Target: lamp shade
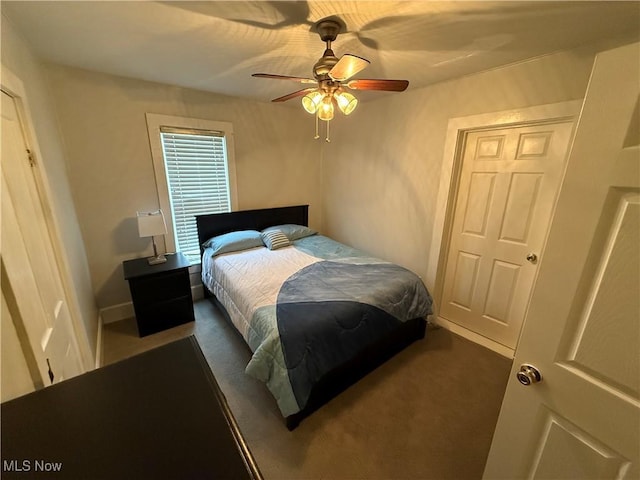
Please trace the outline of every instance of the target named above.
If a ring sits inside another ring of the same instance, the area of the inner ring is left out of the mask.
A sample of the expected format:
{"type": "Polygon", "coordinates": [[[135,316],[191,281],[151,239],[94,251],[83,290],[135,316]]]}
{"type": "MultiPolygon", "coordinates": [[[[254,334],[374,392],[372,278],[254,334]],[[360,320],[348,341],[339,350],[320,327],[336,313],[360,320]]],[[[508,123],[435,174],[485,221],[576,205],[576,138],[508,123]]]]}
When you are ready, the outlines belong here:
{"type": "Polygon", "coordinates": [[[158,235],[163,235],[167,233],[166,224],[162,210],[151,212],[137,212],[138,228],[140,237],[150,237],[158,235]]]}

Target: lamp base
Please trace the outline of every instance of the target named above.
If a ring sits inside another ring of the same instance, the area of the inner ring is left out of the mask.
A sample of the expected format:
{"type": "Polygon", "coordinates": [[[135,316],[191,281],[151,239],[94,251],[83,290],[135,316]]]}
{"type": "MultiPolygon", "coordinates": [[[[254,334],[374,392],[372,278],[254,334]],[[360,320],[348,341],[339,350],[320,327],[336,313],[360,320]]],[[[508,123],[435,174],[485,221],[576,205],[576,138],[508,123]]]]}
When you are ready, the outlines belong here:
{"type": "Polygon", "coordinates": [[[151,265],[161,264],[166,262],[167,261],[166,257],[162,254],[156,256],[148,258],[148,264],[151,265]]]}

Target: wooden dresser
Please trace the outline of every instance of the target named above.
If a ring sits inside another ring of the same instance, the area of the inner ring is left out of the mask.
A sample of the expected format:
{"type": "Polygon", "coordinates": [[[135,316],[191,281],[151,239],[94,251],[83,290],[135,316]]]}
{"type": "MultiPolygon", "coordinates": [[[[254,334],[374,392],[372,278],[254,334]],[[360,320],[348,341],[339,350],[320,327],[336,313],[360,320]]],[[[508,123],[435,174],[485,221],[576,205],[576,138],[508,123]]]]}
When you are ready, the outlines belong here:
{"type": "Polygon", "coordinates": [[[261,474],[195,338],[192,336],[1,404],[1,478],[77,478],[105,479],[146,478],[250,479],[262,479],[261,474]]]}

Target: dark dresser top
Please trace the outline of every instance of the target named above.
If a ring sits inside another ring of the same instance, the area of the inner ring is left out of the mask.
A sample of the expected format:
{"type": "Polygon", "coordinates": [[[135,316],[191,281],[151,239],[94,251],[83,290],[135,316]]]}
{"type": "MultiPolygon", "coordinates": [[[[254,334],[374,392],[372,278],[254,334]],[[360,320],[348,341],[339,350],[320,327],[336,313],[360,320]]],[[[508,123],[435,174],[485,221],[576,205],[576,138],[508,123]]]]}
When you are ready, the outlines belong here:
{"type": "Polygon", "coordinates": [[[2,478],[147,479],[179,478],[218,479],[262,479],[261,475],[195,338],[192,336],[1,404],[2,478]],[[60,464],[60,471],[36,471],[46,464],[60,464]],[[7,468],[13,459],[22,470],[7,468]]]}

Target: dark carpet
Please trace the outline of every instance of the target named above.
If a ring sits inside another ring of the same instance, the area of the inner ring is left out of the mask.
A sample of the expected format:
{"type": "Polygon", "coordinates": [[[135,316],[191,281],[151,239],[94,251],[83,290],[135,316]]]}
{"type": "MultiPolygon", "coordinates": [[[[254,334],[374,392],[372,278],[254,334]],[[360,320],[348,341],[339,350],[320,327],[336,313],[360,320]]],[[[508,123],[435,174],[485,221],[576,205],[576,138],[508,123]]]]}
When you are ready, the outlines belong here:
{"type": "Polygon", "coordinates": [[[196,336],[265,478],[272,479],[481,479],[511,365],[510,360],[443,329],[428,329],[426,339],[414,343],[314,413],[292,432],[287,430],[275,402],[265,386],[243,373],[251,354],[241,338],[209,301],[196,302],[196,322],[138,339],[134,319],[105,325],[103,363],[107,364],[190,334],[196,336]]]}

